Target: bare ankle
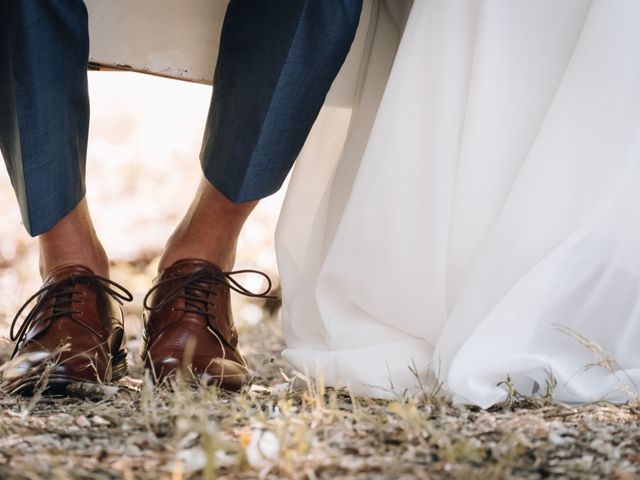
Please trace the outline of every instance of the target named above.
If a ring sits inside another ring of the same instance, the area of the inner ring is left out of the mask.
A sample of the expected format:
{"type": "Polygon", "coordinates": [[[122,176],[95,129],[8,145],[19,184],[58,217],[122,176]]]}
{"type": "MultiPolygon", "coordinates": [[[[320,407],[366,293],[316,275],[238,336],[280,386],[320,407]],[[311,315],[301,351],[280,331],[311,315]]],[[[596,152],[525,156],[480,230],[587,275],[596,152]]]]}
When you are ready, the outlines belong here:
{"type": "Polygon", "coordinates": [[[90,269],[96,274],[107,277],[109,273],[109,263],[105,252],[94,230],[85,198],[71,212],[57,223],[52,229],[38,237],[40,250],[40,274],[45,279],[51,271],[62,266],[71,265],[82,265],[90,269]]]}
{"type": "Polygon", "coordinates": [[[61,267],[73,265],[81,265],[89,269],[96,274],[105,277],[109,277],[109,263],[104,250],[100,247],[90,247],[83,250],[73,252],[56,250],[49,247],[43,247],[41,243],[39,263],[40,275],[44,279],[54,270],[61,267]]]}
{"type": "Polygon", "coordinates": [[[231,271],[235,262],[236,254],[236,244],[225,245],[221,242],[217,243],[201,242],[194,241],[195,239],[187,234],[184,236],[174,232],[167,243],[159,261],[158,270],[161,271],[180,260],[187,259],[198,259],[207,261],[217,266],[224,271],[231,271]]]}
{"type": "Polygon", "coordinates": [[[235,204],[226,198],[203,177],[197,193],[187,213],[167,242],[166,246],[159,263],[159,271],[182,259],[199,259],[209,261],[224,270],[231,270],[235,261],[236,248],[238,237],[246,219],[257,204],[257,201],[235,204]]]}

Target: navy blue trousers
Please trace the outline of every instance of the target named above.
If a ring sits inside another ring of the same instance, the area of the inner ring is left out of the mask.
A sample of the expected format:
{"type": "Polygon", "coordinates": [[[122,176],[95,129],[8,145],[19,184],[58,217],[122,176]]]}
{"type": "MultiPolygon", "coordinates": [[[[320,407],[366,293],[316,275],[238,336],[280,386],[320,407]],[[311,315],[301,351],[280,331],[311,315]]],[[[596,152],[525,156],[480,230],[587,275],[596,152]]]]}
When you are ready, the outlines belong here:
{"type": "MultiPolygon", "coordinates": [[[[294,162],[325,99],[327,93],[353,42],[363,0],[230,0],[225,18],[213,83],[214,87],[200,158],[204,175],[224,196],[237,203],[260,199],[278,190],[294,162]]],[[[32,236],[46,232],[75,207],[85,194],[85,171],[89,117],[87,70],[89,40],[86,9],[82,0],[0,0],[0,146],[20,207],[24,225],[32,236]]]]}

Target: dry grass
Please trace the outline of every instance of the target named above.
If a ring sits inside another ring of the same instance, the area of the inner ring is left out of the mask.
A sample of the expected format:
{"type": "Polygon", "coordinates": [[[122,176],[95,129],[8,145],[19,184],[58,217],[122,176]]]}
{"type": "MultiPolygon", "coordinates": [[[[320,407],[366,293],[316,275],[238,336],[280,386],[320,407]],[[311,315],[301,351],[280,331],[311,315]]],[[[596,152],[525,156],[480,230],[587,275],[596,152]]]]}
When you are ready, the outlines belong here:
{"type": "MultiPolygon", "coordinates": [[[[274,305],[261,309],[254,304],[239,302],[235,306],[243,349],[256,373],[253,389],[234,395],[208,389],[193,391],[179,385],[172,391],[154,389],[142,374],[140,360],[131,356],[132,376],[141,380],[124,382],[115,389],[76,385],[68,398],[54,398],[39,394],[31,398],[11,397],[0,391],[0,479],[81,478],[170,479],[193,478],[394,478],[637,478],[640,474],[640,405],[617,406],[601,404],[570,408],[552,402],[553,379],[538,399],[522,397],[506,379],[509,401],[489,411],[453,406],[439,397],[437,388],[415,397],[400,396],[392,402],[353,397],[349,392],[326,389],[320,384],[308,383],[284,364],[279,355],[283,345],[274,305]]],[[[141,298],[150,285],[160,247],[189,202],[189,189],[197,184],[199,173],[197,154],[209,96],[207,88],[127,75],[91,75],[92,109],[93,118],[88,171],[89,195],[99,233],[113,259],[112,276],[136,293],[136,303],[127,310],[128,351],[135,352],[139,344],[141,298]]],[[[7,177],[0,173],[0,196],[0,361],[7,358],[12,348],[6,340],[7,326],[20,303],[39,287],[36,251],[19,224],[18,212],[7,177]]],[[[279,197],[264,202],[248,224],[242,239],[239,266],[275,272],[272,236],[279,197]]]]}
{"type": "Polygon", "coordinates": [[[277,320],[272,316],[253,326],[243,325],[241,335],[256,376],[253,387],[237,395],[208,388],[192,390],[177,382],[172,389],[155,389],[140,370],[140,362],[132,356],[133,374],[143,381],[125,380],[116,388],[88,388],[79,384],[68,398],[41,396],[25,398],[0,395],[0,478],[248,478],[544,478],[557,475],[566,478],[636,478],[640,471],[640,429],[640,405],[619,406],[600,404],[572,408],[553,403],[550,398],[526,399],[514,393],[508,402],[489,411],[454,406],[439,397],[429,394],[386,401],[355,397],[346,391],[327,389],[291,371],[280,358],[281,338],[277,320]]]}

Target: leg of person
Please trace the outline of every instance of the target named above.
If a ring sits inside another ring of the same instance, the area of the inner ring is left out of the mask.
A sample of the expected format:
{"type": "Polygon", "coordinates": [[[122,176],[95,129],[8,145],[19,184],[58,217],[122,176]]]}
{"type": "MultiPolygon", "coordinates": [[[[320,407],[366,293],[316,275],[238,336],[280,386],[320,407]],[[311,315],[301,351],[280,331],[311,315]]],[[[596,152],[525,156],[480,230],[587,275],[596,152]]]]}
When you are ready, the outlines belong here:
{"type": "Polygon", "coordinates": [[[246,219],[260,199],[280,189],[317,116],[332,83],[347,55],[356,32],[362,5],[362,0],[272,0],[231,0],[225,16],[210,108],[201,155],[203,179],[189,210],[168,241],[159,266],[160,272],[145,301],[146,328],[142,351],[147,366],[160,381],[177,370],[188,368],[196,378],[230,389],[238,389],[248,377],[246,363],[238,351],[236,334],[229,305],[229,288],[243,290],[231,279],[228,271],[233,267],[238,236],[246,219]]]}
{"type": "Polygon", "coordinates": [[[120,376],[126,369],[121,353],[122,323],[115,320],[119,309],[112,296],[130,298],[128,292],[120,292],[105,278],[108,274],[108,261],[93,228],[85,199],[84,174],[89,116],[89,105],[87,85],[88,35],[86,8],[81,0],[0,0],[0,146],[20,207],[25,227],[32,236],[37,236],[40,248],[40,269],[44,282],[43,288],[19,310],[11,330],[11,338],[17,342],[11,361],[4,368],[3,381],[14,390],[31,390],[47,364],[56,361],[48,375],[53,386],[65,384],[73,380],[110,380],[116,371],[120,376]],[[15,328],[22,312],[30,302],[38,300],[19,328],[15,328]]]}

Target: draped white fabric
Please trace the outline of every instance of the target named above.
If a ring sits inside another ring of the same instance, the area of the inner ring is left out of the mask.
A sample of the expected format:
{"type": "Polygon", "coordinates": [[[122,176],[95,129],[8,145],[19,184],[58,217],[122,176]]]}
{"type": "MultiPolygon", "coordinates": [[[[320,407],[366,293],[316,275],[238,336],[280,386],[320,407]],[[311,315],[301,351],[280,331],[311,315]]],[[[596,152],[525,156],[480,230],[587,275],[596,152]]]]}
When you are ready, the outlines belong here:
{"type": "Polygon", "coordinates": [[[417,378],[438,377],[455,400],[487,407],[506,398],[506,387],[500,384],[509,375],[520,393],[538,394],[552,376],[557,383],[554,396],[564,402],[584,402],[605,398],[620,402],[637,393],[640,382],[640,27],[640,2],[633,0],[542,0],[514,2],[510,0],[415,0],[404,28],[403,2],[368,3],[362,30],[367,34],[354,46],[350,61],[360,63],[360,70],[346,69],[343,75],[357,75],[353,110],[330,107],[323,109],[293,173],[276,238],[284,302],[285,358],[301,371],[323,376],[327,385],[350,386],[356,393],[385,397],[418,388],[417,378]]]}

